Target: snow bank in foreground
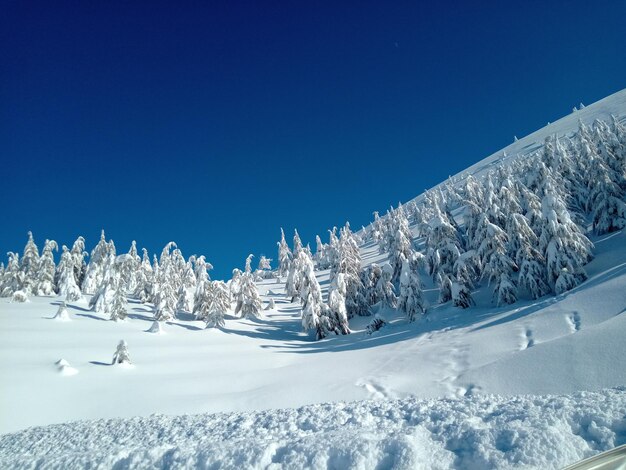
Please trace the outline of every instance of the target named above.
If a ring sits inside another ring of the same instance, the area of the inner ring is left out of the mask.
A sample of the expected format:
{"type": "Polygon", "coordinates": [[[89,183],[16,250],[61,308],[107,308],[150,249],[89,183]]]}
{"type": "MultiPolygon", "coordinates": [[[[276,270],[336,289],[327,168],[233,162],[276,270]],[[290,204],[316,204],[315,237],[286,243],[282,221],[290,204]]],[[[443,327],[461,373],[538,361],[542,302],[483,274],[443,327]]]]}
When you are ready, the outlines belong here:
{"type": "Polygon", "coordinates": [[[32,428],[17,433],[0,436],[0,468],[170,468],[174,467],[225,468],[441,468],[558,468],[626,442],[626,387],[595,392],[581,392],[570,395],[501,397],[479,396],[458,400],[445,399],[429,400],[410,399],[312,405],[299,408],[243,413],[208,414],[171,417],[160,415],[143,418],[99,420],[32,428]]]}

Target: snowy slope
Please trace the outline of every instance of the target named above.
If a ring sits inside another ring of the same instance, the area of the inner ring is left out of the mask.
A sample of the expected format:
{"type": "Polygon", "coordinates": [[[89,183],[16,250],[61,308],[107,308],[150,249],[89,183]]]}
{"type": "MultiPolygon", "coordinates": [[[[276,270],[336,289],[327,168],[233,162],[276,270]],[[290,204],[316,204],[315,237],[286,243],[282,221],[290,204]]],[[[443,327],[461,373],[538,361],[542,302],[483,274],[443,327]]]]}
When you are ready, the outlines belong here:
{"type": "MultiPolygon", "coordinates": [[[[427,317],[413,324],[387,311],[391,324],[371,336],[363,332],[369,318],[355,318],[350,323],[353,334],[316,342],[301,331],[299,306],[285,300],[284,285],[269,280],[258,284],[265,303],[272,297],[277,306],[257,321],[228,318],[224,330],[208,329],[190,317],[168,322],[163,335],[147,333],[153,319],[150,306],[130,302],[128,321],[115,323],[87,309],[87,299],[68,305],[71,321],[52,320],[61,299],[54,297],[32,298],[28,304],[16,304],[0,298],[0,433],[12,433],[26,428],[76,420],[223,412],[246,412],[239,415],[210,415],[187,418],[148,418],[44,428],[0,437],[0,466],[40,461],[58,469],[95,463],[105,458],[95,436],[118,444],[104,466],[151,462],[157,467],[180,462],[208,462],[220,458],[225,465],[274,463],[289,465],[298,454],[319,466],[379,462],[383,468],[425,462],[423,448],[430,449],[441,467],[526,466],[561,465],[624,442],[624,391],[609,389],[626,385],[626,346],[626,231],[594,239],[596,257],[586,268],[590,279],[562,296],[520,301],[508,307],[492,308],[488,288],[474,294],[479,306],[466,310],[436,303],[437,292],[427,286],[426,293],[431,306],[427,317]],[[351,434],[341,433],[349,419],[338,423],[330,411],[344,410],[345,405],[337,404],[264,414],[258,410],[293,408],[309,404],[367,399],[384,400],[351,404],[356,426],[351,434]],[[119,339],[127,340],[134,367],[109,365],[119,339]],[[601,392],[551,398],[493,398],[487,394],[506,396],[522,394],[575,394],[581,390],[601,392]],[[563,452],[532,454],[541,439],[563,452]],[[493,405],[502,407],[502,429],[494,427],[493,405]],[[339,442],[326,454],[317,454],[316,447],[325,442],[339,442]],[[353,444],[357,430],[369,436],[361,445],[353,444]],[[48,452],[36,439],[60,443],[48,452]],[[538,426],[546,432],[535,441],[530,428],[538,426]],[[403,410],[424,417],[407,423],[403,410]],[[458,448],[464,438],[473,439],[470,449],[458,448]],[[70,365],[61,371],[55,362],[65,359],[70,365]],[[221,428],[223,421],[236,423],[231,430],[221,428]],[[519,416],[518,407],[537,410],[519,416]],[[153,449],[152,433],[162,436],[153,449]],[[591,407],[589,416],[579,413],[583,406],[591,407]],[[418,401],[444,397],[460,400],[418,401]],[[288,420],[284,428],[275,423],[281,419],[288,420]],[[180,428],[188,422],[189,436],[180,428]],[[556,404],[563,407],[563,414],[556,413],[556,404]],[[311,416],[321,410],[319,422],[311,416]],[[202,430],[208,437],[194,438],[202,430]]],[[[626,89],[549,125],[507,147],[505,160],[534,151],[548,134],[570,134],[581,120],[588,122],[614,114],[626,116],[626,89]]],[[[480,174],[502,160],[502,150],[469,168],[464,174],[480,174]]],[[[360,247],[364,265],[385,260],[372,243],[360,247]]],[[[328,271],[317,272],[322,289],[328,288],[328,271]]]]}
{"type": "MultiPolygon", "coordinates": [[[[581,109],[571,113],[547,125],[499,150],[491,155],[479,161],[456,175],[452,176],[453,180],[462,179],[470,175],[479,176],[495,166],[532,153],[541,147],[546,137],[553,135],[562,136],[571,136],[577,129],[580,121],[588,125],[597,119],[608,121],[614,116],[618,117],[623,122],[626,118],[626,88],[581,109]]],[[[419,195],[414,200],[419,201],[423,195],[419,195]]]]}

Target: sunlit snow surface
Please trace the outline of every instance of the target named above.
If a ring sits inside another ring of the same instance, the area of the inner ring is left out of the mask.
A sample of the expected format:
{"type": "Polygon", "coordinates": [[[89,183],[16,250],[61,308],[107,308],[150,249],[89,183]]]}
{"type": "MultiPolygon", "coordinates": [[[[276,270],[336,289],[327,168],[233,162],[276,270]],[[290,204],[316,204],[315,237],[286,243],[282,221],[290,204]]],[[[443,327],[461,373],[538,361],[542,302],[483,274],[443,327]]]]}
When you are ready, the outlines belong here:
{"type": "Polygon", "coordinates": [[[509,398],[482,396],[472,398],[425,400],[409,399],[311,405],[299,408],[245,413],[212,414],[170,417],[159,415],[142,418],[99,420],[34,428],[15,434],[0,436],[0,467],[5,468],[130,468],[311,468],[315,469],[386,468],[412,469],[557,468],[626,442],[626,388],[559,396],[524,396],[509,398]]]}
{"type": "MultiPolygon", "coordinates": [[[[162,334],[149,333],[153,322],[151,306],[130,302],[128,320],[116,323],[87,309],[87,299],[67,305],[71,322],[53,321],[61,298],[37,296],[22,304],[0,298],[0,434],[0,468],[33,467],[79,468],[101,465],[105,468],[193,466],[217,468],[273,467],[366,468],[413,468],[558,467],[626,442],[626,393],[622,388],[626,383],[626,233],[620,232],[593,239],[596,257],[586,268],[590,279],[565,295],[524,301],[502,308],[491,307],[489,287],[472,293],[479,306],[465,310],[436,304],[437,291],[427,284],[425,292],[431,306],[426,317],[410,324],[393,312],[381,312],[391,323],[369,337],[364,331],[370,318],[351,319],[352,334],[315,341],[301,331],[299,305],[286,301],[283,284],[268,280],[258,285],[265,305],[273,297],[277,306],[257,320],[227,319],[225,329],[207,329],[188,314],[164,325],[162,334]],[[133,367],[110,365],[119,340],[127,341],[133,367]],[[100,420],[39,428],[23,429],[77,420],[100,420]],[[177,417],[173,415],[218,412],[232,414],[177,417]]],[[[578,117],[586,122],[626,112],[625,90],[552,124],[506,148],[507,158],[536,149],[548,133],[568,133],[576,128],[578,117]]],[[[386,260],[371,242],[362,247],[363,265],[386,260]]],[[[470,168],[470,173],[482,172],[503,156],[502,151],[470,168]]],[[[328,286],[328,271],[317,273],[324,292],[328,286]]]]}

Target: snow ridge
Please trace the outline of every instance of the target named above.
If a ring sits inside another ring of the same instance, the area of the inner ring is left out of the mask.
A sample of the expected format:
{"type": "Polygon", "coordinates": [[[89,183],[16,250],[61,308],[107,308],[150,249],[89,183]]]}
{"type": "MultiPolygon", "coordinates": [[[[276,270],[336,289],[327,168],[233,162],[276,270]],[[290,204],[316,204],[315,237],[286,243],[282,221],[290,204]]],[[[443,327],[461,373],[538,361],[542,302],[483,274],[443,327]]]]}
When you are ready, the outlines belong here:
{"type": "Polygon", "coordinates": [[[557,468],[626,443],[626,387],[593,392],[578,392],[572,395],[499,397],[493,396],[475,396],[470,399],[445,399],[427,400],[409,399],[311,405],[295,409],[283,409],[254,412],[187,415],[173,417],[158,415],[142,418],[96,420],[31,428],[17,433],[0,436],[0,468],[70,469],[75,468],[263,468],[268,469],[291,468],[420,468],[429,469],[452,468],[557,468]]]}

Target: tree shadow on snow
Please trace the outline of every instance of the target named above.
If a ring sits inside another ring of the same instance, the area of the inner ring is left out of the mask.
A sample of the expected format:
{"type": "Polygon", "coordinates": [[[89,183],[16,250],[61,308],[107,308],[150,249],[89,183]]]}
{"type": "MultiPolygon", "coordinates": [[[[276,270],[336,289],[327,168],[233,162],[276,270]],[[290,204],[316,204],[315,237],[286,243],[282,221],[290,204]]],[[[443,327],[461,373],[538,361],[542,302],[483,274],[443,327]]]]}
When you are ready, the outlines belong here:
{"type": "Polygon", "coordinates": [[[192,331],[201,331],[205,329],[194,325],[188,325],[176,322],[171,322],[169,321],[165,324],[170,325],[177,326],[192,331]]]}
{"type": "Polygon", "coordinates": [[[99,317],[92,314],[78,313],[74,314],[77,316],[89,318],[96,320],[103,321],[109,321],[109,319],[99,317]]]}
{"type": "Polygon", "coordinates": [[[109,366],[113,365],[111,363],[107,363],[98,361],[89,361],[89,363],[93,365],[104,366],[109,366]]]}

